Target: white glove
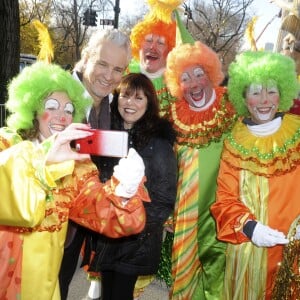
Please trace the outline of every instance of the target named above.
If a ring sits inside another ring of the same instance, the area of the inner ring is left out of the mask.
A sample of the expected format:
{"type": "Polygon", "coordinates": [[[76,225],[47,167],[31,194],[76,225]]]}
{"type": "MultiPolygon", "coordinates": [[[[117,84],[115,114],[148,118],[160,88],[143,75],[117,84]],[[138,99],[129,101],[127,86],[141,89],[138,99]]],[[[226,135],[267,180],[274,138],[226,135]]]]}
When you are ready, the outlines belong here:
{"type": "Polygon", "coordinates": [[[300,225],[297,225],[296,228],[296,233],[294,237],[296,240],[300,240],[300,225]]]}
{"type": "Polygon", "coordinates": [[[120,160],[118,165],[114,167],[114,171],[113,176],[120,181],[114,193],[118,196],[126,198],[130,198],[136,194],[139,185],[143,177],[145,172],[145,168],[144,163],[140,155],[132,148],[130,148],[127,157],[120,160]]]}
{"type": "Polygon", "coordinates": [[[287,244],[289,241],[282,232],[273,229],[260,223],[261,222],[257,222],[257,224],[254,229],[251,241],[257,246],[260,247],[272,247],[278,244],[287,244]]]}

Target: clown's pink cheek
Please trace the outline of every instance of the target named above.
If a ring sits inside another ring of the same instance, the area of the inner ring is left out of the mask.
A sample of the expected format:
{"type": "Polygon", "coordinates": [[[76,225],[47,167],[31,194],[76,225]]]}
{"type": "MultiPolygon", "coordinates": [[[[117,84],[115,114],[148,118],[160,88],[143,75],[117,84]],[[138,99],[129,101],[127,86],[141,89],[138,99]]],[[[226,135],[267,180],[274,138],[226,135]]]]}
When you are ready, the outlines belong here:
{"type": "Polygon", "coordinates": [[[45,112],[41,115],[41,119],[44,121],[45,121],[49,120],[51,116],[49,112],[45,112]]]}
{"type": "Polygon", "coordinates": [[[190,89],[190,87],[185,86],[181,86],[181,89],[183,93],[185,93],[189,91],[190,89]]]}
{"type": "Polygon", "coordinates": [[[207,86],[209,83],[209,82],[208,78],[204,77],[202,77],[199,81],[199,83],[203,85],[203,86],[207,86]]]}
{"type": "Polygon", "coordinates": [[[247,100],[248,105],[253,106],[257,105],[257,101],[258,103],[257,99],[254,99],[250,97],[248,97],[247,100]]]}
{"type": "Polygon", "coordinates": [[[180,89],[182,92],[186,92],[189,88],[189,85],[184,83],[180,83],[180,89]]]}

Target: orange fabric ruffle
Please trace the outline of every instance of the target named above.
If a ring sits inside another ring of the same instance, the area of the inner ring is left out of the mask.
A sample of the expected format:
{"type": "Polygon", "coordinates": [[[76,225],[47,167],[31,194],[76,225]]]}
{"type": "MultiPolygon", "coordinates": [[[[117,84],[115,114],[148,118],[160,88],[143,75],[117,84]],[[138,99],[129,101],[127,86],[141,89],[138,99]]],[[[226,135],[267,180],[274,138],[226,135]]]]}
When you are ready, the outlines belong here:
{"type": "Polygon", "coordinates": [[[220,140],[224,132],[228,132],[231,128],[236,118],[234,108],[228,100],[225,87],[218,87],[215,89],[216,93],[216,100],[207,110],[199,112],[191,110],[186,100],[182,99],[171,104],[169,116],[177,133],[178,144],[188,145],[189,146],[199,148],[208,146],[212,141],[216,142],[220,140]]]}
{"type": "Polygon", "coordinates": [[[70,210],[70,219],[81,225],[94,230],[107,236],[113,238],[118,238],[131,235],[136,234],[142,231],[146,222],[146,214],[143,201],[150,202],[150,199],[146,188],[144,187],[145,177],[140,184],[137,193],[124,205],[120,197],[116,196],[114,193],[116,187],[119,182],[113,176],[112,179],[105,184],[104,189],[105,193],[99,193],[99,181],[91,179],[86,183],[88,190],[84,190],[77,198],[70,210]]]}

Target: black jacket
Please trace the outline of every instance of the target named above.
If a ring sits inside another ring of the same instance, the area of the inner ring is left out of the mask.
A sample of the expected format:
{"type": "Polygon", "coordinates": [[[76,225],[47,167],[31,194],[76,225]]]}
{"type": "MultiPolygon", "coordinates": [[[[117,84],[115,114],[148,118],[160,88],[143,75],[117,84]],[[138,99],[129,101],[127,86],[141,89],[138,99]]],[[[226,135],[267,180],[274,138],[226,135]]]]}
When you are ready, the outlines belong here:
{"type": "Polygon", "coordinates": [[[146,186],[150,195],[151,203],[145,203],[146,214],[147,218],[145,229],[139,234],[128,237],[116,239],[108,238],[102,235],[98,235],[96,251],[96,255],[90,267],[90,271],[112,270],[133,275],[148,275],[156,273],[159,265],[162,243],[163,225],[173,210],[176,197],[177,171],[177,163],[173,149],[174,135],[170,124],[166,121],[162,121],[159,132],[149,140],[148,144],[142,149],[138,151],[143,159],[145,166],[145,174],[147,178],[146,186]]]}

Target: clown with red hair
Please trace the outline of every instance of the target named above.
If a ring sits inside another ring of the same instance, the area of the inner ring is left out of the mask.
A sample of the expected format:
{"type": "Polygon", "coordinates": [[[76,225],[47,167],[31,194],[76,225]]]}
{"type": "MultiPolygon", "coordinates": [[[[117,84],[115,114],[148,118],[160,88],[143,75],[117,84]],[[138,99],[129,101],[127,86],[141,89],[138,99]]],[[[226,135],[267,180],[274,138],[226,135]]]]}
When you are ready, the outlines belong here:
{"type": "Polygon", "coordinates": [[[235,113],[233,107],[228,101],[226,88],[220,85],[224,79],[221,63],[217,54],[211,48],[198,41],[192,43],[190,38],[188,43],[184,43],[174,48],[168,55],[165,74],[165,78],[169,92],[178,100],[170,105],[169,117],[177,134],[177,143],[176,148],[179,170],[177,194],[174,216],[174,238],[172,250],[172,273],[173,283],[170,294],[170,299],[220,299],[222,291],[225,265],[225,254],[226,244],[217,240],[215,224],[209,209],[215,199],[216,183],[223,140],[232,127],[235,120],[235,113]]]}
{"type": "Polygon", "coordinates": [[[138,73],[142,73],[150,78],[155,87],[159,101],[161,115],[164,115],[169,105],[174,99],[167,90],[163,76],[165,70],[167,55],[175,45],[176,31],[176,23],[171,16],[172,11],[183,1],[179,0],[159,1],[147,0],[151,8],[151,9],[144,19],[135,25],[132,29],[130,36],[133,59],[129,65],[127,72],[138,73]]]}

